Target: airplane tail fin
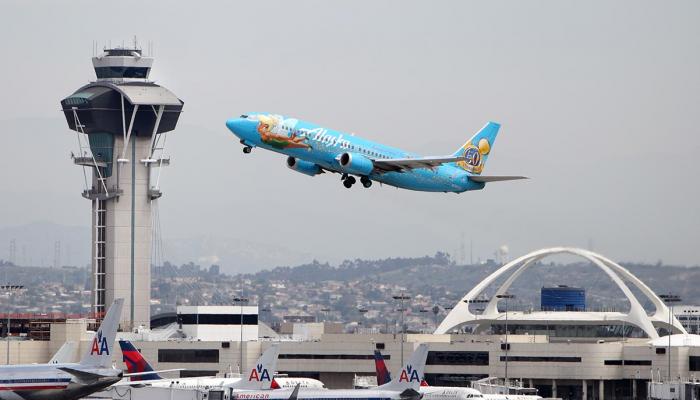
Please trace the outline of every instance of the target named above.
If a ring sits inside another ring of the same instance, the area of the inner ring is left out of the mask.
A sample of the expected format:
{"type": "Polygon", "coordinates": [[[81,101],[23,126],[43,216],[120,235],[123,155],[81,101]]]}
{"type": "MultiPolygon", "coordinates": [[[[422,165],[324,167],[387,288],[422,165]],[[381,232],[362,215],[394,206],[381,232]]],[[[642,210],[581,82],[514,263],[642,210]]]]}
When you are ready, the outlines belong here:
{"type": "Polygon", "coordinates": [[[379,350],[375,350],[374,353],[375,366],[377,378],[377,385],[383,385],[389,383],[391,380],[391,376],[386,365],[384,361],[384,357],[379,350]]]}
{"type": "Polygon", "coordinates": [[[244,373],[241,380],[235,383],[233,387],[236,389],[257,390],[266,390],[271,388],[277,363],[278,353],[279,350],[277,345],[273,345],[262,354],[255,364],[249,371],[247,375],[244,373]]]}
{"type": "Polygon", "coordinates": [[[68,363],[72,362],[75,350],[78,348],[78,344],[73,341],[66,341],[59,349],[49,361],[48,364],[59,364],[68,363]]]}
{"type": "Polygon", "coordinates": [[[408,390],[417,391],[419,388],[423,379],[424,373],[424,369],[428,351],[428,346],[425,344],[420,344],[406,364],[402,368],[399,373],[394,375],[394,379],[387,383],[378,387],[380,389],[402,391],[408,390]]]}
{"type": "Polygon", "coordinates": [[[111,363],[115,339],[119,323],[119,319],[121,315],[124,299],[120,298],[114,300],[93,338],[90,346],[80,360],[80,365],[85,366],[99,368],[107,368],[111,367],[111,363]]]}
{"type": "Polygon", "coordinates": [[[501,125],[495,122],[489,122],[453,154],[456,156],[465,157],[467,160],[455,163],[456,166],[475,175],[479,175],[483,170],[490,152],[494,145],[495,140],[501,125]]]}
{"type": "MultiPolygon", "coordinates": [[[[133,345],[130,341],[120,340],[119,343],[123,356],[123,361],[127,368],[129,374],[133,374],[154,371],[152,367],[142,355],[133,345]]],[[[143,381],[164,379],[157,373],[155,372],[151,374],[134,375],[130,377],[130,381],[143,381]]]]}

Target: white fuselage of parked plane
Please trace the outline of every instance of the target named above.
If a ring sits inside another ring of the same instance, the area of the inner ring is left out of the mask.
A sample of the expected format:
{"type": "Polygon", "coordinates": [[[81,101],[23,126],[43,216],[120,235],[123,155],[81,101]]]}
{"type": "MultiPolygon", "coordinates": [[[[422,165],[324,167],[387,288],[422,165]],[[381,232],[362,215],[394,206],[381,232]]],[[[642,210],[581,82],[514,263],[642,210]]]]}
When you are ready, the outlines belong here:
{"type": "Polygon", "coordinates": [[[49,400],[74,399],[85,396],[101,388],[107,387],[120,380],[122,371],[110,368],[89,368],[76,363],[67,363],[63,364],[35,364],[0,366],[0,400],[49,400]],[[58,368],[67,368],[103,376],[95,381],[82,383],[72,375],[58,368]]]}

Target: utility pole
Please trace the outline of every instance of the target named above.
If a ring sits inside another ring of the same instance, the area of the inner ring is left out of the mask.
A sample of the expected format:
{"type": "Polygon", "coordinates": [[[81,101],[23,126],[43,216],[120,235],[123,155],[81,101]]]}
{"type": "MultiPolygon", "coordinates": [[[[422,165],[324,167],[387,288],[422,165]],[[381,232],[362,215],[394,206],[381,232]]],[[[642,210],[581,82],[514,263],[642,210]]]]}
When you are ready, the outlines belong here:
{"type": "Polygon", "coordinates": [[[402,369],[404,365],[404,350],[405,330],[404,315],[405,313],[404,300],[409,300],[410,296],[404,294],[403,290],[400,295],[392,296],[394,300],[400,300],[400,307],[399,311],[401,312],[401,365],[402,369]]]}
{"type": "Polygon", "coordinates": [[[672,366],[671,353],[671,337],[673,333],[673,304],[681,301],[680,296],[672,294],[664,294],[659,296],[664,302],[670,305],[669,310],[669,316],[668,351],[668,381],[670,386],[671,378],[671,370],[672,366]]]}
{"type": "Polygon", "coordinates": [[[506,293],[495,296],[500,299],[505,299],[505,355],[506,353],[505,360],[505,383],[509,393],[508,378],[508,358],[509,358],[508,354],[509,350],[508,335],[508,299],[514,298],[515,296],[511,294],[506,293]]]}
{"type": "Polygon", "coordinates": [[[242,374],[244,366],[243,363],[243,304],[248,302],[248,299],[241,296],[239,297],[234,297],[232,302],[239,304],[240,310],[240,315],[239,313],[240,321],[240,328],[239,357],[239,373],[242,374]]]}

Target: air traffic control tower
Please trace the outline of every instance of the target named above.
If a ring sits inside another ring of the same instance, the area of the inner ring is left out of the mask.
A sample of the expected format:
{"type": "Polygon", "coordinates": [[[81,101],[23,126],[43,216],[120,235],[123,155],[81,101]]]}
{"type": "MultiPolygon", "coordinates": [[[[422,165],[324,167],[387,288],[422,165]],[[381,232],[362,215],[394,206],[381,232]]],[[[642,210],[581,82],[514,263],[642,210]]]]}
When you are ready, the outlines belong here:
{"type": "Polygon", "coordinates": [[[174,130],[184,103],[169,90],[149,80],[153,58],[142,55],[142,51],[135,44],[133,48],[110,48],[92,59],[97,80],[81,87],[60,102],[70,130],[76,131],[79,150],[73,157],[74,163],[84,168],[85,186],[82,196],[92,201],[92,259],[93,311],[99,316],[104,315],[106,305],[111,304],[114,298],[125,298],[121,322],[122,329],[129,330],[142,325],[146,327],[150,326],[150,312],[152,229],[152,205],[162,194],[159,189],[160,170],[170,162],[165,153],[165,133],[174,130]]]}

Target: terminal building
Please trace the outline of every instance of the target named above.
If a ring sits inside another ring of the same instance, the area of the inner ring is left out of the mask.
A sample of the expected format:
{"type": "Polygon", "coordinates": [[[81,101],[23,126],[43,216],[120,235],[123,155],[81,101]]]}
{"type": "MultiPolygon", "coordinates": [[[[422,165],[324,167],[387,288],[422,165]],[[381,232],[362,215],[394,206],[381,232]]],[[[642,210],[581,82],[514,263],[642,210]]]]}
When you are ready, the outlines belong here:
{"type": "MultiPolygon", "coordinates": [[[[647,383],[671,380],[693,381],[700,372],[700,336],[689,334],[677,319],[668,320],[668,309],[661,299],[624,268],[600,255],[579,249],[557,248],[537,251],[505,265],[468,292],[446,317],[433,334],[406,334],[402,342],[402,334],[341,334],[332,325],[301,321],[286,329],[288,335],[275,332],[258,320],[256,306],[180,307],[174,316],[154,316],[153,328],[120,333],[121,337],[131,340],[158,369],[185,368],[179,376],[203,376],[247,370],[263,350],[275,343],[280,343],[279,372],[295,376],[318,378],[331,388],[350,388],[357,376],[370,376],[374,374],[373,350],[381,350],[390,369],[398,368],[402,357],[407,359],[418,343],[428,343],[430,349],[427,360],[426,379],[430,385],[468,386],[472,381],[486,377],[505,377],[524,386],[537,388],[541,396],[568,399],[613,399],[646,398],[647,383]],[[493,296],[481,313],[473,313],[469,299],[483,298],[482,293],[489,283],[511,272],[496,293],[505,294],[517,276],[536,263],[532,260],[563,253],[579,255],[599,266],[630,295],[630,312],[552,311],[508,311],[499,304],[507,298],[493,296]],[[632,295],[626,282],[636,287],[656,309],[642,312],[634,306],[641,301],[632,295]],[[467,325],[475,326],[472,330],[461,329],[467,325]]],[[[89,321],[68,320],[64,323],[51,324],[51,340],[19,342],[10,349],[12,362],[45,362],[65,340],[82,340],[82,350],[88,345],[85,330],[89,321]]],[[[117,352],[114,365],[121,366],[121,354],[117,352]]],[[[4,357],[4,348],[0,345],[0,360],[4,357]]]]}

